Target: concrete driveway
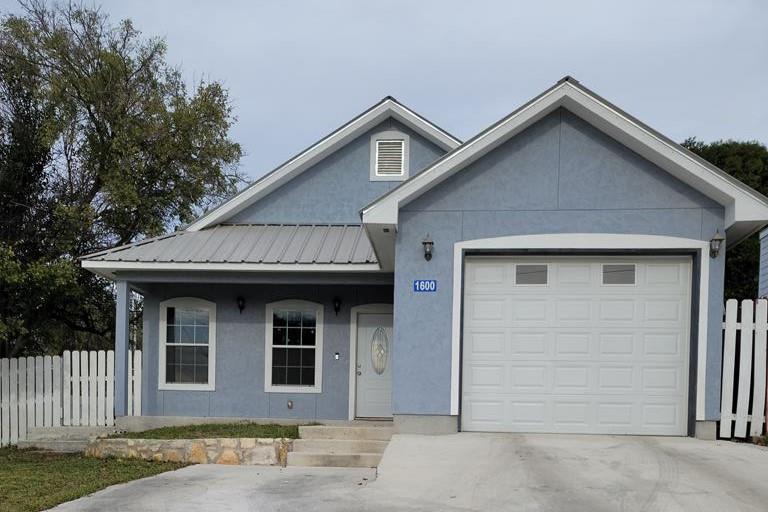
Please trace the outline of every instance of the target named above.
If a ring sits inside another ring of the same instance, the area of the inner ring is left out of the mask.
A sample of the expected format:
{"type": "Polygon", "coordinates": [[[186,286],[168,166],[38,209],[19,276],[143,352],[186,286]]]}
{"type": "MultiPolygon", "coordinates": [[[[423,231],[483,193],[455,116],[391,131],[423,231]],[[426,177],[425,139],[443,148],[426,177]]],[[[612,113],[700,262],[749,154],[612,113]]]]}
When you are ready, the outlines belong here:
{"type": "Polygon", "coordinates": [[[387,449],[375,482],[373,470],[349,469],[196,466],[115,487],[55,508],[59,511],[269,511],[310,510],[314,512],[337,511],[434,510],[439,511],[484,510],[596,512],[609,511],[768,511],[768,450],[751,445],[680,438],[602,436],[481,434],[459,434],[447,436],[395,436],[387,449]]]}

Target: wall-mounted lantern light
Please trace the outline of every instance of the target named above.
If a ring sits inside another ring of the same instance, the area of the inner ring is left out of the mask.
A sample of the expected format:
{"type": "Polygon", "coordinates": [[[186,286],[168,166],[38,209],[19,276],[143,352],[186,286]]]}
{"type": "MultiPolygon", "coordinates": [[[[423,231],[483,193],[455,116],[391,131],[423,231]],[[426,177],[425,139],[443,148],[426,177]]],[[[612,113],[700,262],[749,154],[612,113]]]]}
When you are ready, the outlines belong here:
{"type": "Polygon", "coordinates": [[[710,241],[710,255],[712,258],[716,258],[720,251],[723,241],[725,241],[725,237],[717,230],[716,233],[710,241]]]}
{"type": "Polygon", "coordinates": [[[245,307],[245,300],[242,296],[238,296],[236,300],[237,306],[240,313],[242,314],[243,311],[245,307]]]}
{"type": "Polygon", "coordinates": [[[341,299],[338,297],[334,297],[333,300],[333,308],[336,315],[337,316],[340,311],[341,307],[341,299]]]}
{"type": "Polygon", "coordinates": [[[424,253],[424,257],[426,261],[430,261],[432,258],[434,243],[429,234],[428,233],[422,242],[424,253]]]}

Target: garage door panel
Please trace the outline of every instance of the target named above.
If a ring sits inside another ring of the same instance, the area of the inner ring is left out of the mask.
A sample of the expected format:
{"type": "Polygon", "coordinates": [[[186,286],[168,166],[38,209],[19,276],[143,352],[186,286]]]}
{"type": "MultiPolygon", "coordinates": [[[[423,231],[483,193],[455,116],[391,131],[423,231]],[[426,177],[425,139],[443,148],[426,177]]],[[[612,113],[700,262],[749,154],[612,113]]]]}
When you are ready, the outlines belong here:
{"type": "MultiPolygon", "coordinates": [[[[688,337],[690,317],[690,258],[633,258],[635,284],[603,284],[604,262],[627,262],[628,258],[595,258],[592,262],[577,257],[527,258],[495,258],[476,273],[474,258],[467,260],[462,373],[462,426],[463,430],[496,431],[685,435],[687,421],[688,337]],[[547,266],[548,284],[515,286],[515,265],[520,262],[547,266]]],[[[626,265],[609,267],[609,271],[629,275],[626,265]]]]}

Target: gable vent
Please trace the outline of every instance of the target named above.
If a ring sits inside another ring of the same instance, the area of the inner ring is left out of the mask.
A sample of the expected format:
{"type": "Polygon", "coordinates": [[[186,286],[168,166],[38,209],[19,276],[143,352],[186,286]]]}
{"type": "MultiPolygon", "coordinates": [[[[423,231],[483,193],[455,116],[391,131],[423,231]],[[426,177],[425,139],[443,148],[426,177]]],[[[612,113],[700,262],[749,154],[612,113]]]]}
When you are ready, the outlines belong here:
{"type": "Polygon", "coordinates": [[[378,140],[376,143],[376,175],[383,176],[402,176],[404,172],[405,140],[378,140]]]}

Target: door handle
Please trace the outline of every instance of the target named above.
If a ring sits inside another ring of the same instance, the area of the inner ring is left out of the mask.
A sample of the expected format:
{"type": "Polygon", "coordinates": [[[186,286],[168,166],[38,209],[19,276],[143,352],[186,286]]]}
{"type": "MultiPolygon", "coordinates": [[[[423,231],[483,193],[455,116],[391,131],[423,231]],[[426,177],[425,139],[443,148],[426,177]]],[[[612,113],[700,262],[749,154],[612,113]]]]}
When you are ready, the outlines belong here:
{"type": "Polygon", "coordinates": [[[359,376],[362,375],[362,371],[359,370],[355,373],[359,376]]]}

